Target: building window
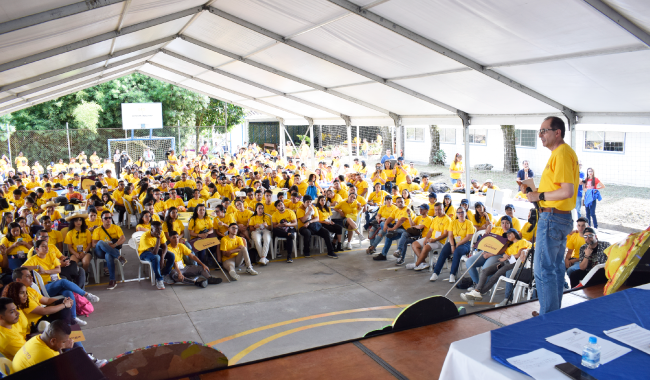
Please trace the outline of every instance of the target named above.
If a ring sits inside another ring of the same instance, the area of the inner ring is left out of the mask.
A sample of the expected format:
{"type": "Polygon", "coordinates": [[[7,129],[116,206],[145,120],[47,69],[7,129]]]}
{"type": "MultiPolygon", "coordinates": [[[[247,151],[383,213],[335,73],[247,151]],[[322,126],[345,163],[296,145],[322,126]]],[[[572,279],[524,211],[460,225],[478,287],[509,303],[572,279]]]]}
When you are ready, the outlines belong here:
{"type": "Polygon", "coordinates": [[[425,130],[424,128],[408,127],[406,129],[406,140],[409,141],[413,141],[424,142],[425,140],[424,134],[425,130]]]}
{"type": "Polygon", "coordinates": [[[519,147],[528,147],[535,148],[538,135],[538,132],[535,130],[525,130],[515,129],[515,145],[519,147]]]}
{"type": "Polygon", "coordinates": [[[472,144],[477,144],[486,145],[487,139],[487,129],[470,129],[469,132],[469,142],[472,144]]]}
{"type": "Polygon", "coordinates": [[[451,144],[456,144],[456,129],[452,128],[441,128],[440,130],[439,128],[440,139],[440,143],[451,144]]]}
{"type": "Polygon", "coordinates": [[[584,149],[589,150],[611,152],[624,152],[625,138],[625,132],[607,132],[589,131],[585,131],[585,142],[584,149]]]}

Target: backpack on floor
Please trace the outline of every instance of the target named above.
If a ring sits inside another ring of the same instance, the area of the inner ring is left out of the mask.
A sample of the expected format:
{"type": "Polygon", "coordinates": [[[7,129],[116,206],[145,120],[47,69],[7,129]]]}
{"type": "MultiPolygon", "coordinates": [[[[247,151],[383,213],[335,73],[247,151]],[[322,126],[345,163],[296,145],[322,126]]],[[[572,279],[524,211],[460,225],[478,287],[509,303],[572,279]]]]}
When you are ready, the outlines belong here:
{"type": "Polygon", "coordinates": [[[468,289],[473,283],[472,279],[469,277],[463,277],[461,281],[460,280],[456,286],[456,288],[461,289],[468,289]]]}
{"type": "Polygon", "coordinates": [[[94,313],[94,308],[92,304],[86,297],[78,295],[79,294],[74,293],[76,308],[77,317],[78,316],[89,316],[93,311],[94,313]]]}

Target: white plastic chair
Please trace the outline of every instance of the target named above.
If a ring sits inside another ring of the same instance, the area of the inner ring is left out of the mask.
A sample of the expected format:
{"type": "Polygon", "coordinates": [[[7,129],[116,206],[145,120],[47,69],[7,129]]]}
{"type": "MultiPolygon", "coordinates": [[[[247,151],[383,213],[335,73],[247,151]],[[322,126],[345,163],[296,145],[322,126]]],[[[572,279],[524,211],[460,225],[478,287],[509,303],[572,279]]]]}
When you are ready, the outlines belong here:
{"type": "Polygon", "coordinates": [[[139,243],[141,238],[145,231],[139,231],[134,233],[128,243],[129,246],[135,250],[136,255],[139,262],[138,275],[138,283],[143,279],[147,279],[146,277],[142,277],[143,267],[148,266],[151,283],[152,286],[155,285],[155,277],[151,263],[149,261],[143,260],[139,257],[138,252],[139,243]]]}
{"type": "MultiPolygon", "coordinates": [[[[95,278],[96,283],[99,283],[102,271],[101,270],[101,265],[102,263],[106,264],[106,260],[104,259],[99,258],[95,256],[96,268],[96,272],[97,276],[95,278]]],[[[121,278],[122,282],[126,282],[125,281],[123,266],[116,257],[115,259],[114,257],[115,266],[118,271],[119,271],[121,278]]],[[[120,250],[120,256],[121,254],[121,248],[120,250]]]]}
{"type": "Polygon", "coordinates": [[[206,208],[209,209],[213,210],[217,208],[215,207],[219,205],[222,203],[221,199],[216,199],[208,199],[206,203],[206,208]]]}
{"type": "Polygon", "coordinates": [[[126,201],[124,204],[126,211],[125,217],[126,219],[126,225],[129,230],[131,227],[131,217],[134,216],[136,217],[136,225],[137,223],[137,217],[135,211],[131,202],[126,201]]]}
{"type": "Polygon", "coordinates": [[[44,282],[41,276],[36,270],[32,271],[34,282],[31,286],[37,285],[37,290],[45,297],[50,298],[45,286],[44,282]]]}
{"type": "MultiPolygon", "coordinates": [[[[475,251],[472,248],[479,237],[484,235],[486,231],[484,230],[480,230],[473,234],[470,244],[471,253],[475,251]]],[[[465,264],[465,269],[467,269],[467,263],[466,265],[467,260],[472,256],[468,256],[470,257],[464,255],[461,259],[459,266],[459,269],[462,268],[462,265],[465,264]]],[[[479,269],[481,268],[476,268],[479,269]]]]}
{"type": "MultiPolygon", "coordinates": [[[[280,249],[280,242],[285,241],[286,243],[287,239],[286,238],[278,237],[274,237],[274,241],[272,253],[272,258],[275,259],[280,249]]],[[[298,257],[298,252],[297,242],[298,238],[297,233],[293,233],[294,237],[293,244],[294,257],[298,257]]]]}
{"type": "Polygon", "coordinates": [[[574,289],[580,288],[585,286],[588,282],[595,274],[600,269],[605,267],[605,264],[599,264],[595,266],[594,266],[580,282],[574,289]]]}
{"type": "Polygon", "coordinates": [[[134,200],[134,202],[136,209],[137,215],[141,215],[144,210],[143,206],[138,200],[134,200]]]}

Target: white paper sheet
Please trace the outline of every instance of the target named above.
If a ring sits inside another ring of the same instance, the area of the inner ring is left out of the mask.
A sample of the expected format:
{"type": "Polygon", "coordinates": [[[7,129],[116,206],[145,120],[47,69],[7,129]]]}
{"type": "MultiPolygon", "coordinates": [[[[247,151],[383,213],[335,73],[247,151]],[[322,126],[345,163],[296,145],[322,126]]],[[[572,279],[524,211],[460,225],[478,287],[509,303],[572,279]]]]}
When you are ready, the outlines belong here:
{"type": "Polygon", "coordinates": [[[532,352],[507,359],[509,363],[528,374],[530,376],[537,380],[557,380],[559,372],[554,367],[559,364],[565,363],[565,360],[559,355],[546,349],[541,348],[532,352]]]}
{"type": "Polygon", "coordinates": [[[650,355],[650,331],[641,327],[634,323],[611,330],[604,331],[605,334],[610,337],[646,353],[650,355]]]}
{"type": "Polygon", "coordinates": [[[533,178],[528,178],[530,179],[524,180],[523,179],[522,183],[531,188],[532,191],[536,193],[537,189],[535,182],[533,178]]]}
{"type": "MultiPolygon", "coordinates": [[[[582,355],[583,347],[588,344],[589,337],[594,335],[576,328],[574,328],[565,332],[546,338],[548,342],[576,353],[582,355]]],[[[601,346],[601,351],[600,364],[603,365],[631,351],[630,349],[616,344],[610,341],[598,337],[597,344],[601,346]]]]}

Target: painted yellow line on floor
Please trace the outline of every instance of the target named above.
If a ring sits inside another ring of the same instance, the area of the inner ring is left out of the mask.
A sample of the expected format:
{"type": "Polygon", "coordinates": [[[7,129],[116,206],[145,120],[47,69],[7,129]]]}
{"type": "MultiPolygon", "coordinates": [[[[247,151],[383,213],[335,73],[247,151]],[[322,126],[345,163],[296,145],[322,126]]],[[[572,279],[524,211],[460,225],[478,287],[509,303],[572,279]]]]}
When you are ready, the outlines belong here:
{"type": "Polygon", "coordinates": [[[360,322],[385,321],[393,321],[393,318],[358,318],[356,319],[347,319],[323,322],[296,328],[273,335],[251,345],[237,354],[231,359],[229,361],[229,365],[233,365],[237,363],[245,356],[254,350],[272,341],[285,336],[298,332],[318,327],[343,323],[360,322]]]}
{"type": "Polygon", "coordinates": [[[404,305],[394,305],[373,307],[354,309],[332,312],[308,316],[276,323],[252,329],[226,337],[208,343],[209,346],[214,346],[231,340],[237,338],[254,333],[277,327],[309,320],[326,317],[346,314],[360,312],[383,310],[408,307],[408,303],[404,305]]]}

